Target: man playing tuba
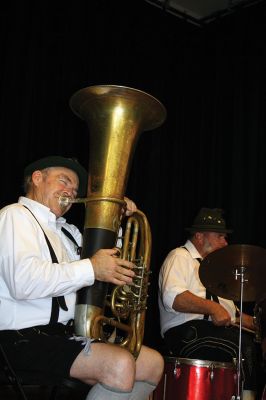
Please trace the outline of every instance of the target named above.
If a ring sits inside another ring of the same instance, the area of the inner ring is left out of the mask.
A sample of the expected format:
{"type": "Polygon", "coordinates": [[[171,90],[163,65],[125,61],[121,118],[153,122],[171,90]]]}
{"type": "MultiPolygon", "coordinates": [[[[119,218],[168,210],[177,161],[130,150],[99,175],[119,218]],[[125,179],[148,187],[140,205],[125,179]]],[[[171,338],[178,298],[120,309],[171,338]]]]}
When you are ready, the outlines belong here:
{"type": "MultiPolygon", "coordinates": [[[[49,156],[33,162],[25,168],[24,175],[25,195],[20,197],[17,203],[6,206],[0,212],[0,267],[1,271],[0,288],[0,308],[1,312],[0,331],[1,342],[14,370],[39,370],[45,375],[53,374],[55,379],[72,377],[93,386],[87,396],[87,400],[98,399],[105,400],[146,399],[155,388],[161,377],[164,363],[161,354],[143,345],[136,360],[130,352],[115,344],[99,342],[88,337],[75,336],[73,322],[76,297],[76,292],[82,288],[94,284],[95,280],[120,285],[130,285],[134,276],[133,263],[116,257],[116,249],[100,249],[89,258],[80,259],[79,251],[82,244],[82,236],[77,227],[66,222],[64,216],[71,206],[71,202],[66,205],[60,204],[59,199],[62,195],[74,199],[85,194],[87,174],[84,168],[75,160],[58,156],[49,156]]],[[[127,200],[128,214],[136,208],[133,202],[127,200]]]]}

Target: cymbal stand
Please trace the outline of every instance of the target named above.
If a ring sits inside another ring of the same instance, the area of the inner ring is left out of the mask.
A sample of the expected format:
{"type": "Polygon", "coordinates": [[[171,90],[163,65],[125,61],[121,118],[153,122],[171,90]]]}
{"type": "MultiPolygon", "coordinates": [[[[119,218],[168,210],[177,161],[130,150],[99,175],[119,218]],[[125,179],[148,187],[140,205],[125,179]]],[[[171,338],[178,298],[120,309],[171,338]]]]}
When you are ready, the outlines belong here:
{"type": "Polygon", "coordinates": [[[244,276],[246,268],[246,267],[242,266],[240,267],[236,267],[234,273],[236,281],[240,275],[241,278],[240,283],[240,307],[239,328],[239,346],[238,350],[237,371],[237,394],[236,396],[232,396],[231,400],[240,400],[244,397],[242,397],[243,393],[243,383],[241,375],[242,358],[241,354],[242,346],[242,317],[243,305],[243,301],[244,283],[248,281],[247,278],[245,281],[244,276]]]}

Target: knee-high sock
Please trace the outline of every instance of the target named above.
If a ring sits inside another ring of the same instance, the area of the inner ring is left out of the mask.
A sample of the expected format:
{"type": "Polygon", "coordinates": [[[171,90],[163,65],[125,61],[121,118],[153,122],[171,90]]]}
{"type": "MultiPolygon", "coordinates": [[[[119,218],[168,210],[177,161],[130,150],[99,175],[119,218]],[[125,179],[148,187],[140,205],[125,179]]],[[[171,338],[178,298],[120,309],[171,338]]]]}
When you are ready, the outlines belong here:
{"type": "Polygon", "coordinates": [[[92,388],[89,392],[86,398],[86,400],[129,400],[132,392],[126,392],[120,391],[116,389],[97,383],[92,388]]]}
{"type": "Polygon", "coordinates": [[[133,387],[132,392],[129,398],[131,400],[147,400],[147,398],[151,392],[152,393],[155,390],[156,386],[155,384],[145,381],[136,381],[133,387]]]}

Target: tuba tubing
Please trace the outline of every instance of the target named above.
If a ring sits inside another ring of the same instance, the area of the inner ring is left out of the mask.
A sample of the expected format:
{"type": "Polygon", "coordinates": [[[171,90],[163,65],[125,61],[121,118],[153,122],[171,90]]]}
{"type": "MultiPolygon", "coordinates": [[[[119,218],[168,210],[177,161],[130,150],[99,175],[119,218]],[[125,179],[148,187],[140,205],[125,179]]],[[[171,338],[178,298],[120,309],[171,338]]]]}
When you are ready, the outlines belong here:
{"type": "MultiPolygon", "coordinates": [[[[108,85],[100,85],[83,88],[75,93],[70,100],[70,107],[76,115],[87,123],[89,130],[89,167],[87,196],[85,204],[85,217],[81,258],[89,258],[98,250],[102,248],[114,248],[116,244],[121,221],[121,212],[124,205],[124,196],[133,155],[140,133],[144,131],[155,129],[163,123],[166,117],[165,107],[154,97],[140,90],[122,86],[108,85]]],[[[97,339],[102,338],[101,325],[96,321],[105,320],[104,311],[109,284],[95,280],[94,285],[78,290],[74,321],[76,334],[97,339]]]]}

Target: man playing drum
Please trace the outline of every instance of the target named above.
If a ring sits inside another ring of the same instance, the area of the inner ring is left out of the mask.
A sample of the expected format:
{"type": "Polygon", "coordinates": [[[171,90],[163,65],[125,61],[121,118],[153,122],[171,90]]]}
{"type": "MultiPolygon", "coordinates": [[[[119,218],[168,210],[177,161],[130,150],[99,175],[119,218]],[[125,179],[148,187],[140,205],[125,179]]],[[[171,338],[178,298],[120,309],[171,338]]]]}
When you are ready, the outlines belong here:
{"type": "MultiPolygon", "coordinates": [[[[212,295],[206,290],[199,278],[199,266],[202,259],[212,252],[227,246],[227,234],[233,232],[227,228],[220,209],[202,208],[197,215],[191,228],[186,228],[190,233],[189,238],[184,245],[173,250],[168,254],[161,268],[159,276],[159,306],[160,312],[161,334],[168,349],[172,355],[184,358],[225,362],[230,362],[238,358],[239,340],[239,328],[233,326],[238,315],[238,310],[233,301],[212,295]]],[[[244,359],[243,365],[244,387],[244,399],[254,399],[256,387],[256,374],[254,366],[256,362],[256,348],[251,334],[245,332],[242,336],[242,355],[244,359]]],[[[253,317],[243,313],[242,318],[242,326],[254,331],[253,317]]]]}

